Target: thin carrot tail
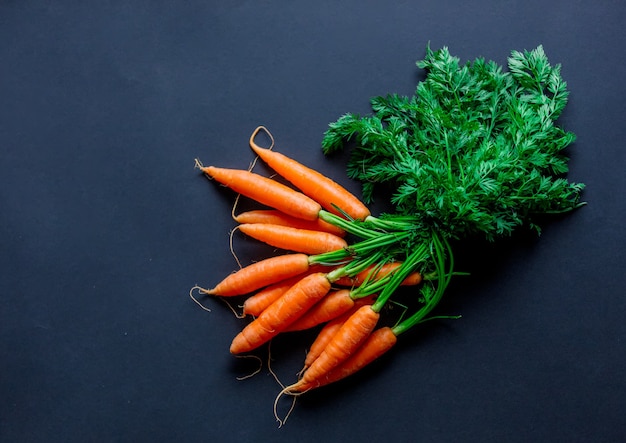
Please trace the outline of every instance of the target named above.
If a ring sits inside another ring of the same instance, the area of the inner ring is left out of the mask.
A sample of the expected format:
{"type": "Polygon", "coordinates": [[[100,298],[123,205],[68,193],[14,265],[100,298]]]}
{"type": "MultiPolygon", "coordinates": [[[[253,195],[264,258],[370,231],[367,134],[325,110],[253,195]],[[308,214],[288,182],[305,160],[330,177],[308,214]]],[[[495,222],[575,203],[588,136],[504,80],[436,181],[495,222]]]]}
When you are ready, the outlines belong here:
{"type": "Polygon", "coordinates": [[[279,424],[279,428],[283,426],[286,422],[291,413],[295,407],[295,402],[298,396],[302,394],[298,392],[291,392],[290,389],[293,385],[291,385],[283,388],[278,394],[275,399],[273,409],[274,415],[279,424]],[[293,397],[291,406],[287,412],[284,418],[280,419],[278,412],[278,405],[280,398],[284,395],[290,395],[293,397]]]}

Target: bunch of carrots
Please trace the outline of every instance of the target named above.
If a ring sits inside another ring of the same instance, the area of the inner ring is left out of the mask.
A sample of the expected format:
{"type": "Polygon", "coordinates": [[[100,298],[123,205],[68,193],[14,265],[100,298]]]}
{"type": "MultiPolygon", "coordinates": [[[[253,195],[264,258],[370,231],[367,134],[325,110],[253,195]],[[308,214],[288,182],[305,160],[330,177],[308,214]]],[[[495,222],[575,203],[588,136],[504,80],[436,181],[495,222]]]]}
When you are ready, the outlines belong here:
{"type": "Polygon", "coordinates": [[[319,328],[319,333],[309,349],[297,381],[283,388],[279,395],[297,395],[338,381],[356,372],[394,347],[399,335],[423,321],[438,302],[452,274],[452,256],[446,238],[435,234],[426,237],[415,230],[409,220],[381,220],[371,215],[369,209],[356,197],[340,185],[322,174],[274,150],[260,147],[254,139],[264,127],[260,126],[250,136],[250,147],[261,160],[293,186],[289,186],[245,169],[237,170],[197,164],[204,174],[238,194],[258,202],[263,208],[234,216],[239,232],[283,251],[280,255],[255,262],[229,275],[210,289],[199,288],[203,295],[221,297],[246,296],[242,313],[251,320],[233,339],[229,352],[238,356],[251,352],[283,332],[319,328]],[[419,290],[418,307],[414,312],[400,316],[391,326],[383,326],[380,319],[383,308],[392,302],[392,296],[399,286],[414,286],[419,290]]]}

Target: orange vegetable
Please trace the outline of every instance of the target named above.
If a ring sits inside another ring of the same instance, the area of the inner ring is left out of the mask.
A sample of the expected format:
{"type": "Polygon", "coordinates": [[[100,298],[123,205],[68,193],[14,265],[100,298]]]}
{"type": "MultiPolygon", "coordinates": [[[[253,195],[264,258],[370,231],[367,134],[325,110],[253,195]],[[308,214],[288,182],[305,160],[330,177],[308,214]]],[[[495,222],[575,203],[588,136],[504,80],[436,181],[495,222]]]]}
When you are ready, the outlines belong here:
{"type": "Polygon", "coordinates": [[[300,280],[309,274],[328,271],[331,268],[321,265],[311,265],[308,271],[298,275],[272,284],[262,289],[245,300],[243,306],[243,314],[257,317],[269,306],[295,284],[300,280]]]}
{"type": "Polygon", "coordinates": [[[325,347],[319,356],[315,359],[304,373],[303,377],[296,383],[285,388],[283,392],[289,393],[294,392],[299,392],[302,385],[307,385],[312,383],[319,379],[339,365],[349,357],[352,353],[356,351],[372,332],[377,324],[380,314],[372,310],[371,306],[366,305],[361,307],[350,316],[342,325],[325,347]]]}
{"type": "Polygon", "coordinates": [[[375,297],[373,296],[356,300],[352,308],[348,311],[339,315],[326,323],[319,332],[306,355],[303,371],[309,367],[318,356],[322,353],[326,346],[345,322],[356,310],[365,305],[371,305],[375,297]]]}
{"type": "Polygon", "coordinates": [[[370,363],[379,358],[396,344],[397,338],[392,329],[388,327],[384,327],[374,331],[359,348],[350,355],[345,361],[329,372],[312,382],[308,383],[304,383],[292,389],[290,393],[304,392],[316,388],[338,381],[355,373],[370,363]]]}
{"type": "Polygon", "coordinates": [[[374,294],[357,300],[353,299],[350,291],[346,289],[333,291],[321,300],[306,313],[287,328],[286,331],[295,331],[309,329],[323,323],[329,322],[346,313],[350,313],[357,308],[366,304],[372,304],[375,298],[374,294]]]}
{"type": "Polygon", "coordinates": [[[258,156],[280,175],[290,182],[304,193],[321,204],[323,208],[338,215],[344,215],[333,206],[335,205],[351,217],[355,219],[363,219],[370,215],[370,211],[359,199],[333,180],[322,174],[280,153],[259,146],[253,141],[260,130],[267,130],[260,125],[253,133],[250,138],[250,146],[258,156]]]}
{"type": "Polygon", "coordinates": [[[202,171],[210,177],[230,188],[234,191],[270,207],[277,209],[294,217],[309,220],[316,220],[322,208],[317,202],[303,194],[276,181],[248,171],[244,170],[199,166],[202,171]]]}
{"type": "Polygon", "coordinates": [[[239,230],[247,235],[270,245],[281,249],[309,254],[319,254],[345,248],[349,245],[343,238],[326,232],[308,230],[279,225],[258,223],[246,223],[238,226],[239,230]]]}
{"type": "Polygon", "coordinates": [[[252,210],[241,213],[233,218],[239,223],[261,223],[288,226],[295,228],[326,232],[342,237],[347,234],[344,230],[319,218],[313,221],[305,220],[293,217],[277,210],[252,210]]]}
{"type": "Polygon", "coordinates": [[[267,342],[281,332],[290,324],[306,312],[312,306],[329,292],[331,285],[324,273],[314,273],[303,278],[267,308],[238,334],[231,343],[230,352],[234,354],[239,354],[250,351],[267,342]]]}
{"type": "Polygon", "coordinates": [[[201,289],[201,292],[209,295],[232,296],[247,294],[261,288],[269,285],[301,274],[309,270],[309,259],[307,255],[303,254],[286,254],[265,259],[245,267],[226,277],[212,289],[201,289]]]}

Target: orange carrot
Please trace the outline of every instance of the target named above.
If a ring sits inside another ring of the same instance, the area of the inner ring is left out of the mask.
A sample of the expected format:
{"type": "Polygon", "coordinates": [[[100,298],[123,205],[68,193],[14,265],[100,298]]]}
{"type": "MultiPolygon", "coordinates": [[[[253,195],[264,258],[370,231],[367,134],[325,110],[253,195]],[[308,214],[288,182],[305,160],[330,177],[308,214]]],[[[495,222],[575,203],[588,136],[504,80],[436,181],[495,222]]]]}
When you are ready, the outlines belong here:
{"type": "Polygon", "coordinates": [[[342,237],[347,234],[344,230],[319,218],[313,221],[305,220],[293,217],[277,210],[252,210],[241,213],[233,218],[239,223],[262,223],[287,226],[303,229],[326,232],[342,237]]]}
{"type": "Polygon", "coordinates": [[[307,384],[304,383],[290,391],[290,393],[304,392],[309,390],[333,383],[357,372],[365,366],[379,358],[396,344],[397,338],[392,329],[388,327],[384,327],[374,331],[359,348],[342,363],[335,368],[316,380],[307,384]]]}
{"type": "Polygon", "coordinates": [[[281,249],[309,254],[319,254],[333,251],[348,247],[348,243],[341,237],[326,232],[314,231],[279,225],[258,223],[246,223],[238,226],[239,230],[247,235],[270,245],[281,249]]]}
{"type": "Polygon", "coordinates": [[[304,315],[289,326],[285,331],[298,331],[312,328],[320,324],[331,321],[344,314],[352,312],[365,304],[372,304],[375,299],[375,294],[354,300],[350,291],[346,289],[331,292],[308,311],[304,315]]]}
{"type": "Polygon", "coordinates": [[[249,297],[244,301],[243,308],[243,314],[257,317],[269,306],[286,292],[290,288],[302,278],[300,276],[296,276],[265,287],[255,294],[249,297]]]}
{"type": "Polygon", "coordinates": [[[212,289],[202,289],[201,292],[209,295],[232,296],[247,294],[258,289],[266,286],[306,272],[309,268],[309,259],[307,255],[303,254],[286,254],[265,259],[245,267],[226,277],[212,289]]]}
{"type": "MultiPolygon", "coordinates": [[[[379,267],[375,265],[369,267],[355,276],[353,277],[342,277],[334,281],[334,283],[340,286],[359,286],[369,278],[369,281],[376,281],[393,272],[401,266],[402,262],[394,262],[390,263],[387,263],[379,267]]],[[[422,280],[421,274],[417,272],[413,272],[400,284],[403,286],[419,285],[422,280]]]]}
{"type": "Polygon", "coordinates": [[[265,287],[245,300],[243,306],[243,314],[258,317],[261,313],[295,284],[300,280],[310,274],[320,272],[326,272],[334,268],[321,265],[311,265],[307,271],[298,275],[275,283],[265,287]]]}
{"type": "Polygon", "coordinates": [[[348,312],[325,324],[324,326],[317,335],[305,357],[305,361],[303,370],[307,369],[317,358],[322,353],[326,346],[353,312],[348,312]]]}
{"type": "Polygon", "coordinates": [[[317,219],[321,206],[311,198],[272,179],[244,170],[221,168],[210,166],[206,167],[200,166],[201,170],[210,177],[238,193],[295,217],[310,220],[317,219]]]}
{"type": "Polygon", "coordinates": [[[255,143],[254,139],[260,130],[267,130],[260,125],[253,133],[250,138],[250,145],[256,154],[273,169],[305,194],[320,203],[323,208],[338,215],[343,215],[341,211],[337,211],[336,206],[354,219],[363,219],[370,215],[369,209],[356,197],[340,185],[328,177],[284,155],[268,149],[262,148],[255,143]]]}
{"type": "Polygon", "coordinates": [[[332,370],[344,361],[367,339],[374,329],[378,321],[380,314],[372,310],[371,306],[366,305],[361,307],[348,318],[328,343],[320,355],[316,358],[308,369],[304,372],[304,376],[296,383],[285,388],[283,392],[297,392],[302,385],[307,385],[316,381],[332,370]]]}
{"type": "Polygon", "coordinates": [[[287,331],[296,331],[308,329],[333,319],[349,311],[354,305],[354,300],[350,297],[350,290],[344,289],[331,292],[308,311],[301,317],[284,330],[287,331]]]}
{"type": "MultiPolygon", "coordinates": [[[[362,298],[356,300],[352,308],[346,312],[337,316],[326,323],[319,332],[306,355],[305,362],[302,372],[308,368],[313,362],[319,356],[336,333],[351,315],[364,305],[371,305],[375,299],[375,295],[362,298]]],[[[304,314],[308,315],[309,313],[304,314]]]]}
{"type": "Polygon", "coordinates": [[[233,340],[229,351],[234,354],[239,354],[250,351],[267,342],[281,332],[290,324],[302,315],[312,306],[329,292],[331,286],[329,281],[324,273],[315,273],[305,277],[293,286],[278,299],[262,312],[260,316],[246,326],[233,340]]]}

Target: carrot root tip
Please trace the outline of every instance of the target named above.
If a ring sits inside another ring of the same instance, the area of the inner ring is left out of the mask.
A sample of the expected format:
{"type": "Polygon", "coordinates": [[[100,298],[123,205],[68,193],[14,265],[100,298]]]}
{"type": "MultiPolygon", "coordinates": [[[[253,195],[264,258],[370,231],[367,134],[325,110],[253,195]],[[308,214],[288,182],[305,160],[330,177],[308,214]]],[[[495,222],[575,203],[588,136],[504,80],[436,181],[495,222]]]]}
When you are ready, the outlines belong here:
{"type": "Polygon", "coordinates": [[[190,290],[189,294],[191,299],[199,306],[204,310],[211,313],[211,309],[204,306],[194,295],[194,290],[198,290],[201,294],[205,292],[207,290],[198,286],[193,286],[190,290]]]}
{"type": "Polygon", "coordinates": [[[241,381],[250,378],[259,373],[260,373],[261,369],[262,369],[263,363],[261,358],[255,355],[238,355],[235,357],[240,358],[252,358],[258,360],[259,364],[259,366],[256,370],[251,373],[247,375],[236,377],[236,380],[241,381]]]}

